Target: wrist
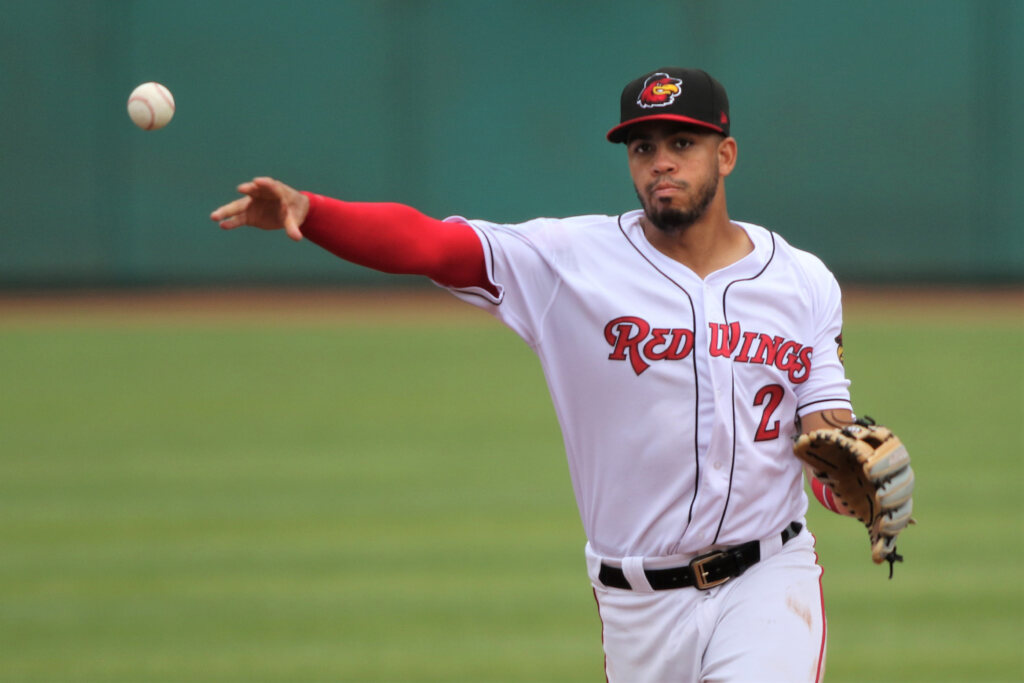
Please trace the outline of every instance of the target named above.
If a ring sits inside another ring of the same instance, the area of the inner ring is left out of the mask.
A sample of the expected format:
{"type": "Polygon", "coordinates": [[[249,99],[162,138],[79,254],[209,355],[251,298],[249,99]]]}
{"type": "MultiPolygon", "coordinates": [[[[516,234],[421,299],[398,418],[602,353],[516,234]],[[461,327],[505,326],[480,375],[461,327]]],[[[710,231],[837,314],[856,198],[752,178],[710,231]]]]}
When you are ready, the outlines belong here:
{"type": "Polygon", "coordinates": [[[827,509],[838,514],[844,514],[838,504],[831,489],[816,478],[811,478],[811,485],[812,492],[821,505],[827,509]]]}
{"type": "Polygon", "coordinates": [[[318,194],[306,191],[300,191],[300,207],[301,211],[300,215],[302,219],[300,225],[313,217],[313,216],[322,205],[325,198],[318,194]]]}

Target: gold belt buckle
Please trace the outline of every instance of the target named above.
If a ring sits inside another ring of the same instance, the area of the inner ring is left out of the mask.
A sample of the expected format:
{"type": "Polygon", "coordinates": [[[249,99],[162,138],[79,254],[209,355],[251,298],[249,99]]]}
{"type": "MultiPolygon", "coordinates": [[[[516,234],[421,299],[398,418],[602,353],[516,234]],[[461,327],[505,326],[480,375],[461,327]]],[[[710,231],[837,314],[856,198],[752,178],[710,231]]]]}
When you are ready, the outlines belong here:
{"type": "Polygon", "coordinates": [[[699,590],[705,590],[723,584],[733,578],[728,576],[719,579],[708,581],[708,573],[704,566],[708,563],[725,556],[726,552],[717,551],[695,558],[689,563],[695,579],[695,587],[699,590]]]}

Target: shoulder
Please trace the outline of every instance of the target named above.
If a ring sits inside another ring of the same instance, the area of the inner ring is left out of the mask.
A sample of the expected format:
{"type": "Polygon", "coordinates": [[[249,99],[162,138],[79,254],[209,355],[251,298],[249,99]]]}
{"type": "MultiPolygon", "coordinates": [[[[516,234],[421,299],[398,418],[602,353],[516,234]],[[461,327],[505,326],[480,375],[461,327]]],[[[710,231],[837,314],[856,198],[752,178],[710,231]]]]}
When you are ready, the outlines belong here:
{"type": "Polygon", "coordinates": [[[508,230],[525,233],[559,230],[573,230],[599,228],[610,225],[617,226],[618,216],[596,215],[582,215],[570,217],[541,217],[518,223],[501,223],[478,219],[469,219],[459,216],[453,216],[444,220],[449,221],[459,221],[482,227],[487,227],[508,230]]]}
{"type": "Polygon", "coordinates": [[[761,226],[749,223],[737,222],[743,227],[754,242],[756,248],[763,249],[770,252],[772,261],[777,265],[785,268],[794,269],[801,273],[812,282],[821,282],[834,281],[834,277],[830,270],[821,258],[811,252],[794,246],[778,233],[761,226]]]}
{"type": "Polygon", "coordinates": [[[485,233],[499,236],[504,235],[539,244],[561,244],[585,236],[592,238],[600,234],[618,230],[619,217],[595,214],[560,218],[542,217],[519,223],[500,223],[477,219],[469,219],[459,216],[446,217],[446,222],[463,222],[485,233]]]}

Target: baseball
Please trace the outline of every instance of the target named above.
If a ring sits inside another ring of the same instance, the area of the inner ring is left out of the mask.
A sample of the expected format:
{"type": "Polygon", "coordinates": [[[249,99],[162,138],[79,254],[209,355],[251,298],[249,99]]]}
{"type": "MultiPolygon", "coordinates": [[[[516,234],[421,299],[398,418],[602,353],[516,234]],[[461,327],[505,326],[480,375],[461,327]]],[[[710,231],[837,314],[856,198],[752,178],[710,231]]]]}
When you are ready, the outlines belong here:
{"type": "Polygon", "coordinates": [[[145,130],[156,130],[166,126],[173,116],[175,111],[175,104],[172,94],[164,85],[154,82],[146,82],[135,88],[129,96],[127,107],[128,114],[135,125],[145,130]]]}

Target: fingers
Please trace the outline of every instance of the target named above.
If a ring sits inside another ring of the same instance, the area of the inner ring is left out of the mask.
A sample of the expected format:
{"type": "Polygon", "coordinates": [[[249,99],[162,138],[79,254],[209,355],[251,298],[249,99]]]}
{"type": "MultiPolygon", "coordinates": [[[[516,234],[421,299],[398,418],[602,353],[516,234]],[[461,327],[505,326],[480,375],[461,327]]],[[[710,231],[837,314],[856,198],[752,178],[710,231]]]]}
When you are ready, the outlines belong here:
{"type": "Polygon", "coordinates": [[[220,207],[214,210],[210,215],[211,220],[218,222],[223,229],[232,229],[245,224],[245,212],[251,204],[254,196],[258,193],[260,187],[253,181],[240,184],[237,188],[238,192],[247,196],[242,197],[220,207]]]}
{"type": "Polygon", "coordinates": [[[293,198],[297,193],[294,189],[282,182],[270,177],[256,177],[252,181],[242,184],[238,187],[238,191],[255,199],[270,200],[279,202],[286,207],[292,203],[293,198]]]}
{"type": "Polygon", "coordinates": [[[230,230],[243,225],[249,225],[266,230],[284,229],[287,235],[294,241],[302,240],[301,225],[308,211],[308,201],[304,195],[285,184],[270,177],[257,177],[252,180],[238,185],[237,190],[244,196],[220,207],[210,214],[210,218],[219,223],[221,228],[230,230]]]}
{"type": "Polygon", "coordinates": [[[222,229],[231,230],[246,225],[246,222],[243,215],[235,215],[220,221],[219,220],[219,225],[222,229]]]}
{"type": "Polygon", "coordinates": [[[259,176],[254,178],[251,182],[247,184],[259,189],[267,191],[277,195],[281,195],[281,190],[285,187],[283,183],[271,177],[265,176],[259,176]]]}
{"type": "Polygon", "coordinates": [[[303,237],[298,224],[291,212],[288,212],[285,219],[285,232],[289,238],[295,241],[301,241],[303,237]]]}
{"type": "Polygon", "coordinates": [[[240,184],[237,188],[238,192],[256,198],[262,198],[271,199],[280,198],[280,190],[278,187],[279,183],[268,177],[258,177],[250,181],[240,184]]]}
{"type": "Polygon", "coordinates": [[[252,198],[247,196],[233,201],[214,210],[210,216],[211,220],[218,222],[223,229],[232,229],[240,226],[244,224],[245,214],[246,210],[252,202],[252,198]]]}

